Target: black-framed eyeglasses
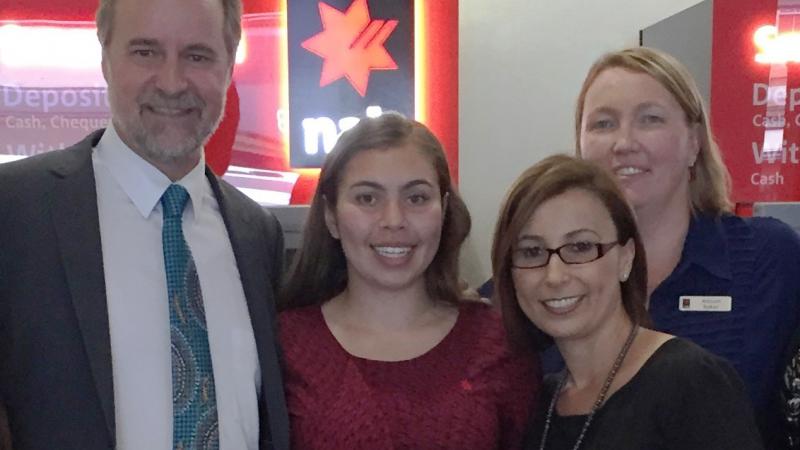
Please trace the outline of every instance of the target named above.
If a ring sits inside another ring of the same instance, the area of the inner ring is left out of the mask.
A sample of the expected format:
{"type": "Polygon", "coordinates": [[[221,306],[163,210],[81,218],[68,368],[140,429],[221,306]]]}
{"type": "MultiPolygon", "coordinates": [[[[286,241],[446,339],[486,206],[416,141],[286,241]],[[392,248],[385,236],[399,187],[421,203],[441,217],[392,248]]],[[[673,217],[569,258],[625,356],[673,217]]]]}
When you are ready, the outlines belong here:
{"type": "Polygon", "coordinates": [[[553,254],[558,254],[559,258],[566,264],[582,264],[594,261],[604,256],[610,249],[619,244],[619,242],[600,243],[588,242],[583,241],[568,243],[554,249],[546,248],[535,245],[525,245],[515,248],[512,255],[512,266],[515,268],[526,269],[530,269],[543,267],[549,264],[550,258],[553,254]]]}

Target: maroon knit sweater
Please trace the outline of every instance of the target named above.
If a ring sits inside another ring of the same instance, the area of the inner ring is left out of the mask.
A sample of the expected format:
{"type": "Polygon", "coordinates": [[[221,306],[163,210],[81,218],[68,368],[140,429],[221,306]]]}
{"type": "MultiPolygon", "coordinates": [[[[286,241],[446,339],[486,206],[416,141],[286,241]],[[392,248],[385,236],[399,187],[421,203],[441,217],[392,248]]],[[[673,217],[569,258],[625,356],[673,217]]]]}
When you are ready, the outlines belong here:
{"type": "Polygon", "coordinates": [[[352,356],[343,349],[327,327],[319,305],[287,311],[280,315],[280,337],[286,364],[285,386],[291,423],[292,448],[305,450],[324,449],[359,449],[382,450],[407,449],[520,449],[522,434],[540,388],[539,363],[528,357],[511,354],[499,315],[487,306],[479,303],[466,303],[462,305],[455,326],[443,340],[427,353],[410,360],[395,362],[375,361],[352,356]]]}

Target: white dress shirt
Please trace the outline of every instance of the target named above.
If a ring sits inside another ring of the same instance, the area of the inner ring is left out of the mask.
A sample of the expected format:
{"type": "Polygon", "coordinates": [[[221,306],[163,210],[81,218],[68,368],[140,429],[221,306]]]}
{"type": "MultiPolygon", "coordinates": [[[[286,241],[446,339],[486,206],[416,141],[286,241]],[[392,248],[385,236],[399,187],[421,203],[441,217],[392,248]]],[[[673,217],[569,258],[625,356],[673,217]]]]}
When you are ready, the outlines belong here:
{"type": "MultiPolygon", "coordinates": [[[[117,450],[172,449],[172,399],[170,321],[162,245],[162,209],[159,198],[171,183],[167,177],[124,144],[110,125],[93,151],[92,159],[95,175],[106,288],[113,372],[117,450]]],[[[202,158],[200,163],[178,183],[188,190],[190,199],[183,214],[184,235],[195,261],[203,296],[218,408],[220,446],[222,450],[258,449],[258,394],[260,387],[260,369],[254,337],[239,272],[218,203],[204,174],[205,164],[202,158]]]]}

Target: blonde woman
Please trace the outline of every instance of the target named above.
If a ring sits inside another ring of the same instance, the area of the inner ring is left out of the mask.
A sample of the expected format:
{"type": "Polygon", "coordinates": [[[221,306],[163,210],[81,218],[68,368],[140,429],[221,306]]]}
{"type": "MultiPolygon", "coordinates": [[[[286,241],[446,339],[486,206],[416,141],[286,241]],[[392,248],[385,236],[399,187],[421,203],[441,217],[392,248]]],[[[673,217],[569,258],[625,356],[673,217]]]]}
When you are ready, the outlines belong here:
{"type": "Polygon", "coordinates": [[[786,224],[771,218],[742,218],[731,214],[728,174],[712,134],[706,110],[695,83],[684,66],[670,56],[657,50],[639,47],[606,54],[592,65],[579,93],[575,118],[575,137],[579,155],[604,167],[615,178],[633,209],[647,254],[649,310],[656,329],[691,340],[713,353],[728,359],[743,378],[768,448],[781,448],[786,444],[779,429],[781,420],[777,403],[784,358],[791,336],[800,324],[800,238],[786,224]]]}

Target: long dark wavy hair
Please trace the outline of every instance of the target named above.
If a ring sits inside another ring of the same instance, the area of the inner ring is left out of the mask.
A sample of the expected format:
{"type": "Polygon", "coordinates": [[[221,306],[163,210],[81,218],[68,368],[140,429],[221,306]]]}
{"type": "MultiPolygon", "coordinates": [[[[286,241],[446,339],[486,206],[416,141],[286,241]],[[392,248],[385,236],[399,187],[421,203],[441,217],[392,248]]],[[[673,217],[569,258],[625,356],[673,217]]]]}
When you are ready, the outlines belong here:
{"type": "Polygon", "coordinates": [[[434,300],[455,303],[462,299],[458,281],[460,248],[471,228],[471,219],[466,206],[452,184],[446,157],[439,141],[425,125],[396,113],[386,113],[378,117],[362,119],[357,125],[343,134],[326,159],[320,173],[319,180],[303,232],[303,242],[290,269],[279,300],[279,309],[284,310],[323,303],[344,291],[348,283],[347,262],[340,241],[331,236],[325,222],[325,207],[335,209],[340,181],[351,159],[361,152],[403,148],[412,151],[419,151],[429,159],[437,175],[442,201],[446,198],[442,233],[437,253],[425,273],[425,284],[428,295],[434,300]]]}

